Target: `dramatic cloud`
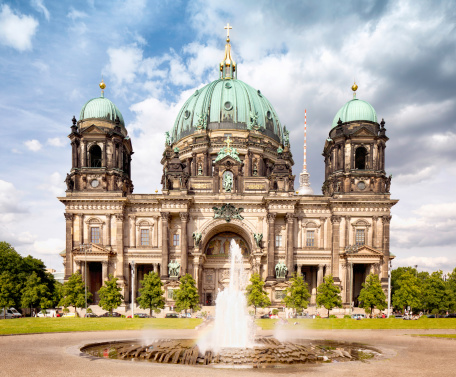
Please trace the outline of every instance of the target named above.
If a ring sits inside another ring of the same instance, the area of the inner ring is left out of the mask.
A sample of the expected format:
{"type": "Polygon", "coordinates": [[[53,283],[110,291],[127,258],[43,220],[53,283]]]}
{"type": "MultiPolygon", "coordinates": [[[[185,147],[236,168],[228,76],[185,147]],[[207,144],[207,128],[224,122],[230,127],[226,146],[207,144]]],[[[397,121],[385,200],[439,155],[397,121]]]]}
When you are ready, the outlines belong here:
{"type": "Polygon", "coordinates": [[[20,51],[30,50],[33,46],[31,41],[37,30],[38,26],[38,22],[33,17],[24,15],[17,12],[13,12],[9,6],[5,4],[1,5],[0,18],[0,44],[14,48],[20,51]]]}

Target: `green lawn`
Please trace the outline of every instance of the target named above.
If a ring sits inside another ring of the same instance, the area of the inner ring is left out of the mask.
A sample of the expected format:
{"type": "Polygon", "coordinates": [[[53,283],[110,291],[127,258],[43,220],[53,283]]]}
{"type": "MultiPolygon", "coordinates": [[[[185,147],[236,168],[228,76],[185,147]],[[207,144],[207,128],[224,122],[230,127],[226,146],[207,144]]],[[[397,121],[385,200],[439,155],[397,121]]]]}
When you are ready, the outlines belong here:
{"type": "MultiPolygon", "coordinates": [[[[361,320],[347,319],[288,319],[288,324],[282,325],[282,328],[289,329],[320,329],[324,330],[333,329],[456,329],[456,319],[449,318],[447,319],[432,319],[424,318],[417,320],[407,320],[390,318],[392,319],[365,319],[361,320]]],[[[255,322],[264,330],[271,330],[275,328],[275,324],[280,320],[266,319],[260,319],[255,322]]]]}
{"type": "Polygon", "coordinates": [[[20,319],[0,320],[0,335],[31,333],[60,332],[87,331],[129,330],[152,329],[193,329],[201,323],[202,319],[179,318],[175,319],[171,318],[136,318],[132,319],[122,318],[22,318],[20,319]]]}

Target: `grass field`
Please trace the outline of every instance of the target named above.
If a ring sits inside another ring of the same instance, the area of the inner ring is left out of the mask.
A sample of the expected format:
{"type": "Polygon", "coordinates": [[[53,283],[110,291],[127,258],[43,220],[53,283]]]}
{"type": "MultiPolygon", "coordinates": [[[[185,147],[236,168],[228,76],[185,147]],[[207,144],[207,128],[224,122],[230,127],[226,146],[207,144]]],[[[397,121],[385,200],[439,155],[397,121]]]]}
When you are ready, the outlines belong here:
{"type": "Polygon", "coordinates": [[[20,319],[0,320],[0,335],[35,333],[58,332],[89,331],[128,330],[153,329],[193,329],[201,323],[202,319],[176,318],[178,319],[168,318],[144,318],[146,319],[138,318],[131,319],[121,318],[22,318],[20,319]]]}
{"type": "MultiPolygon", "coordinates": [[[[285,329],[320,329],[324,330],[333,329],[456,329],[456,319],[449,318],[447,319],[432,319],[424,318],[417,320],[405,320],[392,318],[390,319],[365,319],[361,320],[347,319],[289,319],[287,324],[281,326],[285,329]]],[[[280,320],[264,319],[260,319],[255,323],[265,330],[272,330],[276,327],[275,324],[280,320]]]]}

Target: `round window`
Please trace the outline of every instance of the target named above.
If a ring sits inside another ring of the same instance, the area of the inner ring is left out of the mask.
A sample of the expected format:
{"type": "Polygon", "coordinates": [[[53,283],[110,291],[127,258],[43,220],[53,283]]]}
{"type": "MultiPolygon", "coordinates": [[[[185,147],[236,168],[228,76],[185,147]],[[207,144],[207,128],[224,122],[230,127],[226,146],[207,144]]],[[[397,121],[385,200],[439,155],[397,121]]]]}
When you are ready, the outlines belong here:
{"type": "Polygon", "coordinates": [[[225,102],[224,106],[225,110],[231,110],[233,106],[232,105],[230,101],[226,101],[228,102],[225,102]]]}
{"type": "Polygon", "coordinates": [[[225,84],[225,88],[228,89],[232,88],[232,84],[230,82],[226,82],[225,84]]]}
{"type": "Polygon", "coordinates": [[[364,190],[366,187],[366,185],[364,181],[359,181],[357,185],[360,190],[364,190]]]}
{"type": "Polygon", "coordinates": [[[186,120],[187,119],[190,117],[191,113],[189,110],[186,110],[184,114],[186,120]]]}
{"type": "Polygon", "coordinates": [[[94,189],[95,188],[99,186],[99,181],[96,179],[95,179],[91,181],[91,185],[94,189]]]}

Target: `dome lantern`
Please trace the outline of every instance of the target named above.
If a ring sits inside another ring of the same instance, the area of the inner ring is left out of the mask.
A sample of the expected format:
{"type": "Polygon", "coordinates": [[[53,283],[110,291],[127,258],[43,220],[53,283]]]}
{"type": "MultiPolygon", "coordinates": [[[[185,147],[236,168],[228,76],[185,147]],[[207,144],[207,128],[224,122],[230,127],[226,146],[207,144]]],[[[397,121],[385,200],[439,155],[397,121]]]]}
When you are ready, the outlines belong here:
{"type": "Polygon", "coordinates": [[[237,77],[236,63],[231,56],[231,47],[230,43],[229,30],[233,28],[227,22],[227,26],[224,27],[227,31],[227,35],[225,49],[225,53],[223,61],[220,64],[220,79],[236,79],[237,77]]]}

